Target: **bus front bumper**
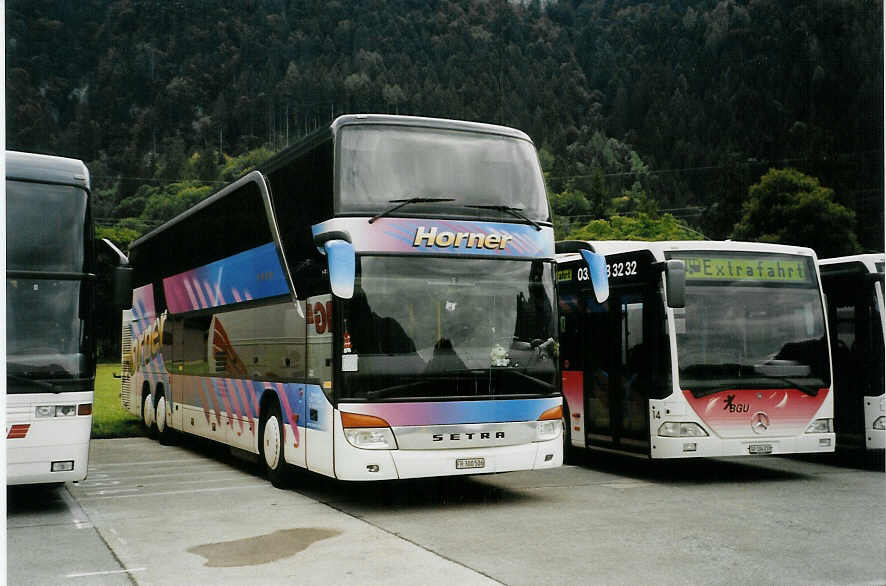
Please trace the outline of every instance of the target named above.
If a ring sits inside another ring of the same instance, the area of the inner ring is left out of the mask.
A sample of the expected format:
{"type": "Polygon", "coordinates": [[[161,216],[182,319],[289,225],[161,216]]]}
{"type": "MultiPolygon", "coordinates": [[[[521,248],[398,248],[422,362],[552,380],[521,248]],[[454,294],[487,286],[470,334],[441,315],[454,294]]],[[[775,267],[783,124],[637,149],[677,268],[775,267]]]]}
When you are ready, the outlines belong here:
{"type": "Polygon", "coordinates": [[[554,440],[509,446],[467,449],[415,450],[366,450],[336,442],[335,475],[338,479],[354,481],[383,480],[495,473],[553,468],[562,465],[562,440],[558,438],[554,440]]]}
{"type": "Polygon", "coordinates": [[[834,433],[813,433],[794,437],[752,438],[727,439],[711,437],[654,437],[650,451],[652,458],[677,458],[718,457],[760,455],[779,455],[813,453],[830,453],[834,452],[836,438],[834,433]]]}
{"type": "Polygon", "coordinates": [[[7,450],[7,485],[58,483],[83,480],[87,474],[89,442],[54,447],[50,449],[43,447],[15,447],[7,450]],[[72,463],[72,469],[52,472],[52,462],[57,462],[59,467],[67,467],[65,463],[72,463]]]}

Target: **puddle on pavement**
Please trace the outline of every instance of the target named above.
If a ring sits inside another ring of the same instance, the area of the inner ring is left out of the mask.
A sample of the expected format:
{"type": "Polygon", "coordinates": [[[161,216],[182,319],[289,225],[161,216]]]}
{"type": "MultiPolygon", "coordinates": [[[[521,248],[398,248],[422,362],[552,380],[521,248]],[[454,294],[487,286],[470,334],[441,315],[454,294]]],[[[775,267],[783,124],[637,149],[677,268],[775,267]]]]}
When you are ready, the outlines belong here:
{"type": "Polygon", "coordinates": [[[205,567],[235,567],[260,565],[296,555],[314,543],[341,534],[341,531],[321,528],[295,528],[297,529],[279,530],[270,534],[226,542],[208,544],[192,547],[186,551],[206,558],[205,567]]]}

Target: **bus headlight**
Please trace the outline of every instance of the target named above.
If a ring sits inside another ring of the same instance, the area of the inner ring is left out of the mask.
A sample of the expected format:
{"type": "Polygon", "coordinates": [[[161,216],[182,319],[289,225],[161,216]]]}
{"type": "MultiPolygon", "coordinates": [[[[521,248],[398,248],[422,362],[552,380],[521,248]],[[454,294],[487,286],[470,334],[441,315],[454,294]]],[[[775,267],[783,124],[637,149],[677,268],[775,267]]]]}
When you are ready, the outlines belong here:
{"type": "Polygon", "coordinates": [[[397,449],[396,442],[391,428],[351,428],[344,430],[345,437],[353,446],[363,449],[397,449]]]}
{"type": "Polygon", "coordinates": [[[559,437],[562,430],[562,422],[559,420],[547,420],[537,421],[537,432],[536,441],[547,441],[555,439],[559,437]]]}
{"type": "Polygon", "coordinates": [[[77,405],[41,405],[35,407],[35,418],[62,417],[74,416],[77,415],[77,405]]]}
{"type": "Polygon", "coordinates": [[[880,416],[873,422],[873,429],[878,430],[886,430],[886,416],[880,416]]]}
{"type": "Polygon", "coordinates": [[[395,437],[387,421],[381,418],[369,415],[341,412],[341,418],[344,434],[349,443],[357,448],[366,449],[397,449],[395,437]]]}
{"type": "Polygon", "coordinates": [[[658,436],[665,437],[707,437],[708,433],[698,424],[693,422],[663,422],[658,430],[658,436]]]}
{"type": "Polygon", "coordinates": [[[59,417],[76,416],[76,405],[56,405],[55,410],[55,416],[59,417]]]}
{"type": "Polygon", "coordinates": [[[562,424],[563,412],[562,405],[558,405],[544,411],[538,418],[536,429],[536,441],[547,441],[555,439],[559,437],[562,430],[562,424]]]}
{"type": "Polygon", "coordinates": [[[53,417],[55,413],[55,406],[51,405],[40,405],[35,408],[35,417],[40,418],[53,417]]]}
{"type": "Polygon", "coordinates": [[[833,419],[829,418],[815,419],[807,428],[805,433],[829,433],[833,432],[833,419]]]}

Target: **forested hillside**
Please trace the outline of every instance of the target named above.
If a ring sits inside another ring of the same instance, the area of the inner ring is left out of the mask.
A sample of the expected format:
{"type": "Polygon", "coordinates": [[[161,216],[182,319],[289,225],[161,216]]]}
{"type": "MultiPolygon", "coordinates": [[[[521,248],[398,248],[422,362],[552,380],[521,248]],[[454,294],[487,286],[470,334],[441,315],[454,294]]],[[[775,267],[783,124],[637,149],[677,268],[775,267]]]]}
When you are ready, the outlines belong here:
{"type": "Polygon", "coordinates": [[[706,237],[727,238],[740,218],[748,190],[771,168],[795,168],[833,191],[832,199],[854,211],[860,249],[883,249],[883,20],[880,0],[654,0],[534,0],[240,0],[6,0],[7,148],[80,157],[94,173],[100,223],[133,235],[180,211],[255,161],[344,112],[385,112],[477,120],[515,126],[527,132],[537,144],[555,202],[559,235],[575,232],[592,220],[614,216],[657,217],[667,212],[706,237]]]}

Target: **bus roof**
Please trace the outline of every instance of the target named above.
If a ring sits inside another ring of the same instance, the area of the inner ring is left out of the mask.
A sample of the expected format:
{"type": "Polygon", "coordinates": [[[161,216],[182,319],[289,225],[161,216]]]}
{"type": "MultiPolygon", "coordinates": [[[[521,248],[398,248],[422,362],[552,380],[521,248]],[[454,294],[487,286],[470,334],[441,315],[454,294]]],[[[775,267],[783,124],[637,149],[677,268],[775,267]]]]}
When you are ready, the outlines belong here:
{"type": "Polygon", "coordinates": [[[260,165],[258,169],[266,175],[289,163],[292,158],[324,141],[332,139],[342,127],[353,125],[379,125],[417,127],[450,130],[478,132],[507,136],[532,142],[528,135],[519,130],[509,127],[476,122],[437,118],[381,114],[348,114],[337,117],[329,126],[325,126],[307,135],[295,143],[287,147],[260,165]]]}
{"type": "Polygon", "coordinates": [[[819,264],[824,266],[831,265],[846,264],[856,262],[862,262],[869,270],[873,270],[873,264],[878,262],[883,263],[886,259],[886,254],[882,253],[867,253],[865,254],[861,254],[830,258],[826,259],[820,259],[819,264]]]}
{"type": "MultiPolygon", "coordinates": [[[[336,132],[343,126],[376,124],[381,125],[394,125],[490,133],[525,140],[531,143],[531,139],[523,132],[513,128],[482,123],[456,120],[407,116],[375,114],[351,114],[339,116],[328,126],[324,126],[287,147],[256,167],[266,178],[290,164],[298,156],[333,138],[336,132]]],[[[170,220],[130,243],[129,250],[133,249],[163,233],[186,218],[198,212],[203,208],[235,191],[230,183],[170,220]]],[[[235,183],[247,175],[243,174],[235,183]]]]}
{"type": "Polygon", "coordinates": [[[700,240],[696,241],[588,241],[594,252],[605,255],[646,250],[650,251],[657,259],[663,259],[665,252],[672,251],[717,250],[741,252],[759,252],[790,254],[795,254],[807,256],[814,256],[815,252],[811,248],[777,244],[736,241],[727,240],[721,241],[700,240]]]}
{"type": "Polygon", "coordinates": [[[81,160],[40,154],[11,151],[6,151],[6,180],[35,181],[77,186],[89,190],[90,185],[88,169],[81,160]]]}

